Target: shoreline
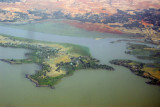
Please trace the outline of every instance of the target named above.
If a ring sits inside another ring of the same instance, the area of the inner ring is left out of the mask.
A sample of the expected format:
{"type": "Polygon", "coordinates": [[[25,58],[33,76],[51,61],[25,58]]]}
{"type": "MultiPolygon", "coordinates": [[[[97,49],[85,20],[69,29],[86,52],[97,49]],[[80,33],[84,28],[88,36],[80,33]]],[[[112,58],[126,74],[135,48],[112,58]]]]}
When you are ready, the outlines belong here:
{"type": "Polygon", "coordinates": [[[23,64],[21,63],[17,63],[13,61],[6,59],[0,59],[0,61],[5,62],[11,64],[23,64]]]}
{"type": "Polygon", "coordinates": [[[132,72],[137,75],[142,77],[150,79],[151,81],[145,83],[149,84],[158,85],[160,86],[160,61],[159,63],[160,55],[160,49],[154,46],[155,47],[151,46],[150,46],[145,43],[145,44],[132,43],[128,43],[126,48],[127,50],[123,53],[130,55],[132,55],[137,58],[143,60],[149,60],[153,62],[149,62],[147,63],[138,61],[121,59],[116,59],[109,62],[112,64],[122,66],[127,68],[131,70],[131,72],[132,72]]]}
{"type": "MultiPolygon", "coordinates": [[[[34,24],[46,22],[50,22],[61,23],[67,24],[74,27],[88,31],[92,31],[90,32],[95,31],[101,33],[117,34],[122,35],[122,34],[124,35],[128,35],[129,38],[134,39],[145,39],[143,40],[147,43],[155,44],[156,45],[160,45],[160,42],[158,42],[154,40],[151,39],[153,38],[146,38],[147,34],[138,33],[128,32],[122,31],[117,29],[113,27],[111,27],[105,24],[101,23],[97,23],[83,22],[75,20],[63,19],[47,19],[43,20],[36,21],[28,22],[30,21],[22,22],[0,22],[1,24],[16,25],[21,25],[34,24]]],[[[98,39],[98,36],[97,37],[98,39]]]]}
{"type": "Polygon", "coordinates": [[[112,64],[122,66],[127,68],[133,73],[138,76],[145,78],[150,79],[150,81],[144,83],[146,83],[152,85],[156,85],[160,86],[160,80],[151,75],[149,72],[138,70],[138,71],[134,69],[134,66],[127,65],[123,63],[119,63],[118,61],[116,62],[109,62],[112,64]],[[145,75],[144,76],[144,74],[145,74],[145,75]]]}
{"type": "Polygon", "coordinates": [[[31,78],[29,74],[27,74],[24,76],[36,85],[36,87],[50,87],[51,89],[55,89],[55,87],[54,86],[44,85],[39,85],[37,81],[31,78]]]}
{"type": "Polygon", "coordinates": [[[131,65],[128,63],[137,63],[131,60],[113,60],[111,61],[110,62],[110,63],[115,65],[122,66],[127,68],[133,73],[138,76],[140,76],[144,78],[150,79],[151,80],[145,83],[152,85],[156,85],[160,86],[160,80],[152,75],[148,72],[142,70],[141,64],[145,64],[143,63],[142,63],[138,65],[131,65]]]}
{"type": "Polygon", "coordinates": [[[0,35],[0,45],[4,47],[21,48],[23,48],[33,50],[29,53],[27,53],[27,58],[25,59],[2,59],[0,60],[11,64],[13,64],[34,63],[39,64],[42,69],[38,70],[35,74],[31,75],[26,75],[26,77],[36,84],[37,87],[47,87],[54,88],[54,86],[59,80],[68,75],[70,75],[74,73],[74,71],[82,69],[90,69],[88,68],[97,69],[103,69],[111,71],[115,70],[111,66],[105,65],[100,64],[98,59],[92,58],[91,56],[88,48],[79,45],[67,44],[63,43],[61,44],[57,44],[49,42],[42,42],[37,40],[37,41],[34,40],[28,41],[28,39],[12,37],[13,36],[6,36],[0,35]]]}

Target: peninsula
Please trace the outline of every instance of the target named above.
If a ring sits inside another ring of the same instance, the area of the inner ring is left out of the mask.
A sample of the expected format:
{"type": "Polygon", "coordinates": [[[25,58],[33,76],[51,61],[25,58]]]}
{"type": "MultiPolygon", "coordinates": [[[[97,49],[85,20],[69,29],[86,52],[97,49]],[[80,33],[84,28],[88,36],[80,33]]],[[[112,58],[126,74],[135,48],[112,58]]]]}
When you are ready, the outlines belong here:
{"type": "Polygon", "coordinates": [[[159,48],[151,47],[146,45],[140,44],[133,44],[129,43],[127,49],[129,50],[124,53],[128,54],[133,55],[139,59],[145,60],[149,60],[153,62],[154,63],[144,63],[131,60],[118,59],[110,61],[110,63],[117,65],[123,66],[128,68],[135,74],[141,76],[145,78],[148,78],[152,80],[150,81],[145,83],[156,85],[160,85],[160,50],[159,48]]]}
{"type": "Polygon", "coordinates": [[[76,45],[65,43],[56,43],[46,42],[34,40],[27,39],[16,37],[8,36],[4,35],[0,35],[0,46],[7,47],[19,48],[23,48],[31,50],[30,52],[25,54],[28,57],[25,59],[0,59],[2,61],[7,62],[11,64],[33,63],[39,64],[41,66],[41,70],[37,71],[36,72],[35,74],[31,75],[27,75],[25,76],[37,85],[35,86],[41,87],[39,86],[55,88],[54,87],[54,85],[61,79],[66,76],[71,75],[77,70],[84,69],[92,68],[95,69],[99,69],[114,70],[113,68],[107,65],[105,65],[99,64],[99,60],[96,59],[91,57],[89,50],[87,47],[76,45]]]}

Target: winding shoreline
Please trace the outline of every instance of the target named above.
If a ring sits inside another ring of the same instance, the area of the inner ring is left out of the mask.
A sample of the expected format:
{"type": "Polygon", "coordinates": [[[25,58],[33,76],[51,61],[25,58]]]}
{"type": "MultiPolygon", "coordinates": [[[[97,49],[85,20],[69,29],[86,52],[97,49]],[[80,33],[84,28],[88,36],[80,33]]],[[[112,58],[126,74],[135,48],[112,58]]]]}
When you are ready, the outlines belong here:
{"type": "Polygon", "coordinates": [[[19,48],[23,48],[32,50],[32,52],[28,53],[27,54],[27,59],[0,59],[2,61],[12,64],[34,63],[41,65],[41,70],[37,71],[36,72],[35,74],[31,75],[26,75],[26,79],[27,78],[36,84],[37,87],[47,87],[54,88],[54,86],[59,80],[68,75],[69,75],[73,74],[76,70],[93,68],[91,69],[103,69],[111,71],[115,70],[111,66],[99,64],[99,60],[96,59],[91,57],[88,48],[83,46],[68,44],[60,44],[48,42],[44,42],[31,40],[22,38],[18,38],[10,36],[4,36],[0,35],[0,46],[6,47],[19,48]]]}
{"type": "Polygon", "coordinates": [[[31,78],[29,74],[27,74],[24,76],[32,82],[35,83],[36,87],[50,87],[51,89],[55,89],[55,87],[54,86],[44,85],[39,85],[37,81],[31,78]]]}
{"type": "Polygon", "coordinates": [[[150,79],[152,81],[145,82],[148,84],[152,85],[156,85],[160,86],[160,80],[157,78],[153,76],[148,72],[142,70],[143,66],[142,68],[142,64],[145,64],[143,63],[138,64],[138,62],[135,62],[131,60],[113,60],[109,62],[112,64],[122,66],[127,68],[131,70],[130,71],[136,75],[141,76],[141,77],[150,79]],[[130,65],[130,63],[137,63],[137,65],[130,65]]]}
{"type": "Polygon", "coordinates": [[[111,65],[112,64],[123,66],[129,69],[135,74],[142,77],[150,79],[152,81],[146,82],[147,84],[160,85],[160,48],[159,48],[155,46],[151,46],[144,44],[138,44],[139,42],[137,43],[130,43],[126,44],[128,45],[127,47],[127,51],[124,52],[125,54],[132,55],[137,58],[143,60],[149,60],[153,62],[148,63],[144,63],[131,60],[117,59],[110,61],[111,65]]]}

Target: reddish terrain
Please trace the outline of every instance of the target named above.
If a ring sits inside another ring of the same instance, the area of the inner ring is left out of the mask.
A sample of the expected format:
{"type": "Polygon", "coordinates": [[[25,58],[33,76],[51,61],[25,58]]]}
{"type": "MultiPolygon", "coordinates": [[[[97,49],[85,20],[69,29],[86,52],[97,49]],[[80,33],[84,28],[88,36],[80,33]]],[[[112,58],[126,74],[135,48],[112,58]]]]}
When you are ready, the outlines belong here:
{"type": "Polygon", "coordinates": [[[35,8],[42,9],[48,9],[48,11],[62,10],[65,13],[71,13],[72,15],[77,14],[83,14],[89,12],[91,12],[97,14],[102,13],[115,14],[117,11],[117,9],[123,10],[133,10],[142,9],[155,8],[159,8],[160,6],[159,0],[22,0],[25,2],[9,3],[0,3],[0,8],[3,9],[9,9],[13,11],[20,11],[27,12],[27,10],[30,10],[35,8]]]}
{"type": "Polygon", "coordinates": [[[115,29],[109,26],[104,24],[94,23],[86,22],[86,23],[78,21],[71,21],[67,20],[69,21],[63,21],[63,22],[71,25],[85,30],[91,31],[95,31],[105,33],[120,34],[124,34],[122,31],[115,29]]]}
{"type": "Polygon", "coordinates": [[[105,33],[124,34],[124,33],[131,34],[139,34],[145,36],[150,41],[157,44],[160,44],[160,1],[158,0],[22,0],[22,2],[21,2],[12,3],[0,2],[0,22],[8,23],[17,22],[27,22],[42,21],[50,19],[66,19],[71,21],[65,21],[65,23],[72,25],[76,27],[91,31],[96,31],[105,33]]]}

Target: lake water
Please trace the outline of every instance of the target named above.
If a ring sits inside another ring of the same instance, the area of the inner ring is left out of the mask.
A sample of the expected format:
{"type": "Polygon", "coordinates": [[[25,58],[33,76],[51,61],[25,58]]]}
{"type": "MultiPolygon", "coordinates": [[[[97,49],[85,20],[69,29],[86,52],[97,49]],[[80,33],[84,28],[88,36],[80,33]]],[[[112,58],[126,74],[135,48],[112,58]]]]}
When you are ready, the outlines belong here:
{"type": "MultiPolygon", "coordinates": [[[[140,61],[144,60],[139,60],[132,56],[124,54],[124,52],[126,49],[126,42],[110,43],[112,41],[118,40],[119,35],[113,35],[117,38],[111,38],[109,33],[105,35],[108,37],[100,40],[96,40],[93,38],[87,38],[93,34],[93,32],[87,32],[79,29],[78,33],[85,35],[87,36],[85,37],[62,36],[47,33],[43,33],[32,31],[25,30],[21,30],[17,28],[11,28],[7,26],[0,26],[0,33],[21,37],[39,40],[43,40],[57,42],[61,42],[78,44],[86,46],[90,48],[91,54],[93,57],[99,59],[102,64],[107,64],[113,66],[115,69],[115,71],[98,70],[94,70],[90,69],[77,71],[71,76],[63,78],[55,87],[57,88],[55,90],[45,87],[37,88],[34,83],[25,78],[25,74],[31,74],[40,68],[35,64],[10,65],[9,63],[0,62],[0,105],[5,106],[20,106],[18,107],[27,106],[50,106],[81,107],[83,106],[90,107],[122,106],[120,107],[129,106],[148,106],[155,107],[160,105],[159,98],[160,100],[160,87],[146,84],[144,83],[148,80],[141,77],[137,76],[132,73],[126,68],[119,66],[109,64],[109,61],[113,59],[130,59],[140,61]]],[[[24,54],[30,50],[19,49],[7,48],[0,47],[0,59],[5,58],[12,58],[17,59],[25,58],[24,54]]]]}

